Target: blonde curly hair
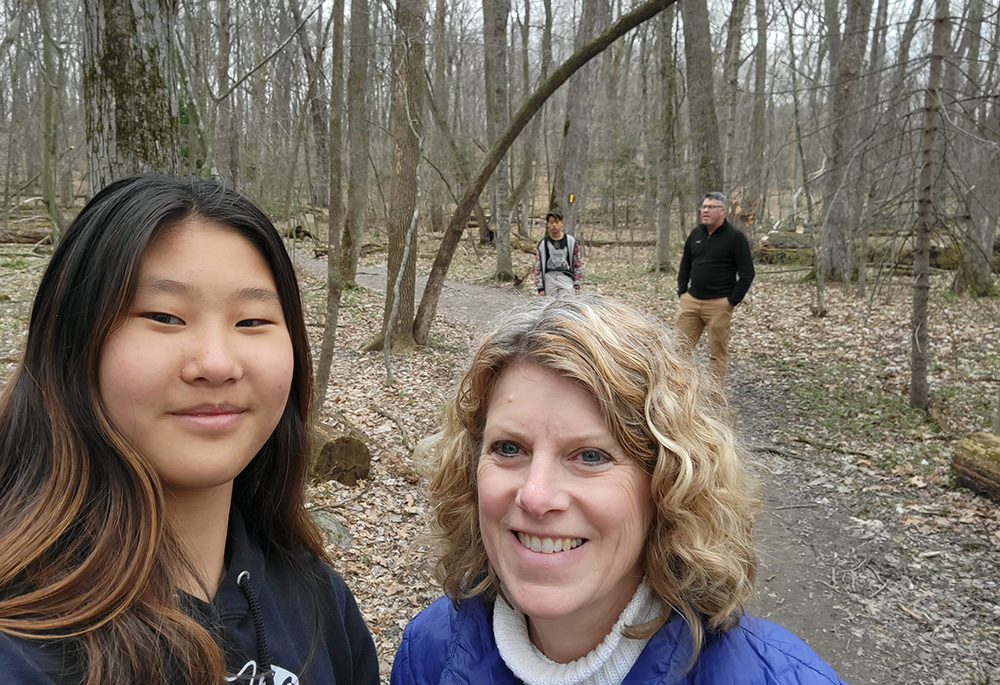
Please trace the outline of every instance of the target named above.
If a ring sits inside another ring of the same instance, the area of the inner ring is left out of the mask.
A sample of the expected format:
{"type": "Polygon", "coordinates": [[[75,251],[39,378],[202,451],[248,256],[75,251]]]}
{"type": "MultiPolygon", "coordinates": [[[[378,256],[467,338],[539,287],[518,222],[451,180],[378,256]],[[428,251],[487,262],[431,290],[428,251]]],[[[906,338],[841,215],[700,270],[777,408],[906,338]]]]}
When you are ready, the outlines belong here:
{"type": "Polygon", "coordinates": [[[482,594],[495,596],[501,586],[484,549],[479,526],[476,475],[490,395],[501,374],[510,367],[534,363],[579,382],[594,396],[611,433],[628,454],[650,475],[654,514],[646,540],[643,564],[647,583],[663,607],[659,616],[651,622],[628,629],[632,637],[649,637],[677,611],[686,619],[693,640],[692,664],[700,650],[707,632],[720,632],[736,625],[752,592],[757,570],[751,532],[758,500],[756,483],[745,470],[731,427],[705,378],[679,355],[669,334],[660,324],[623,305],[591,296],[541,299],[533,305],[513,311],[483,339],[446,410],[444,427],[439,436],[440,462],[430,487],[434,534],[442,549],[434,573],[452,602],[482,594]]]}

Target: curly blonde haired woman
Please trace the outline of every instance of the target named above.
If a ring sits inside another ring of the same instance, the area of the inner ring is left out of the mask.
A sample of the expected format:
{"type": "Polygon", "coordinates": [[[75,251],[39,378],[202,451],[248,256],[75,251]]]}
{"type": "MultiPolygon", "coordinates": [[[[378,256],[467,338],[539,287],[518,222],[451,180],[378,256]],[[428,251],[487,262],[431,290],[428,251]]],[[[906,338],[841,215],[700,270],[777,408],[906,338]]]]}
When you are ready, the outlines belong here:
{"type": "Polygon", "coordinates": [[[513,313],[483,340],[448,407],[441,439],[441,463],[430,488],[436,531],[442,548],[436,571],[446,595],[408,624],[393,667],[392,683],[525,683],[542,685],[588,683],[840,683],[838,676],[803,643],[781,627],[743,613],[757,572],[751,532],[758,500],[753,482],[743,467],[731,429],[713,404],[700,375],[679,357],[666,329],[625,306],[591,297],[545,300],[513,313]]]}

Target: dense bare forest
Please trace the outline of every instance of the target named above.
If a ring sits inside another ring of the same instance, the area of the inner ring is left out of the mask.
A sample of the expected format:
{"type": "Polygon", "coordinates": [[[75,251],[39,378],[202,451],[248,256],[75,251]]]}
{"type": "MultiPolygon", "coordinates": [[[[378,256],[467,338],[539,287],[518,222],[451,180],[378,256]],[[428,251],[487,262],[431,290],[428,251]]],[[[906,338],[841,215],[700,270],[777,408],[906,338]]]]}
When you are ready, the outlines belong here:
{"type": "MultiPolygon", "coordinates": [[[[587,288],[614,295],[668,319],[676,302],[673,271],[704,191],[723,190],[731,200],[729,219],[749,235],[759,270],[735,340],[737,365],[732,398],[757,455],[769,455],[773,537],[765,608],[826,652],[855,683],[937,682],[939,660],[958,682],[996,683],[1000,521],[994,504],[954,486],[951,455],[962,436],[1000,434],[1000,358],[997,354],[1000,188],[1000,4],[995,0],[265,0],[247,4],[225,0],[5,0],[0,15],[0,159],[3,185],[0,255],[0,380],[18,361],[33,288],[52,247],[87,197],[115,177],[146,170],[222,177],[261,203],[287,237],[298,263],[317,359],[315,415],[360,427],[374,453],[370,484],[315,484],[309,496],[323,509],[347,512],[356,542],[337,559],[365,607],[386,671],[406,619],[434,597],[419,543],[427,501],[411,443],[435,430],[438,410],[468,347],[490,316],[525,298],[511,287],[529,276],[544,213],[557,206],[586,253],[587,288]],[[783,594],[773,580],[808,580],[783,594]]],[[[985,479],[1000,494],[999,454],[985,479]]]]}
{"type": "MultiPolygon", "coordinates": [[[[668,265],[702,191],[721,187],[735,200],[735,216],[759,242],[772,230],[795,234],[770,244],[774,259],[796,259],[795,248],[815,254],[819,280],[852,281],[862,293],[897,263],[913,263],[915,226],[925,226],[936,265],[956,268],[953,288],[978,294],[995,293],[990,266],[1000,205],[999,9],[993,0],[847,2],[659,0],[640,24],[588,62],[547,99],[500,158],[474,209],[484,241],[495,231],[496,277],[511,280],[511,235],[527,237],[531,218],[553,205],[565,209],[567,229],[586,239],[588,228],[629,226],[654,240],[649,263],[668,265]],[[928,212],[918,225],[923,194],[928,212]]],[[[225,176],[286,221],[328,207],[342,237],[344,281],[350,282],[368,231],[388,231],[394,266],[402,263],[415,231],[441,231],[492,146],[526,102],[568,58],[641,4],[497,0],[378,3],[275,0],[258,3],[145,0],[141,2],[40,0],[36,3],[8,2],[3,10],[0,79],[5,228],[10,228],[26,205],[43,203],[57,237],[76,200],[123,172],[149,168],[225,176]]],[[[412,258],[409,253],[394,330],[405,333],[413,322],[412,258]]]]}

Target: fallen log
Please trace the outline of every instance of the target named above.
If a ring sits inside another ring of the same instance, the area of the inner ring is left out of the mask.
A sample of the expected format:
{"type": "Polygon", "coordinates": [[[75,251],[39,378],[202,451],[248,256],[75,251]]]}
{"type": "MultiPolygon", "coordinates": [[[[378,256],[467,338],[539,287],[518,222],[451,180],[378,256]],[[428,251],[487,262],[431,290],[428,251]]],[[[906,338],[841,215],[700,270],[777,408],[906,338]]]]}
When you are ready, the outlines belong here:
{"type": "Polygon", "coordinates": [[[955,449],[952,460],[952,470],[957,484],[1000,502],[1000,436],[992,433],[978,432],[969,435],[960,440],[955,449]]]}
{"type": "Polygon", "coordinates": [[[0,229],[0,243],[25,244],[46,244],[50,242],[51,238],[51,228],[37,227],[36,228],[8,229],[0,229]]]}

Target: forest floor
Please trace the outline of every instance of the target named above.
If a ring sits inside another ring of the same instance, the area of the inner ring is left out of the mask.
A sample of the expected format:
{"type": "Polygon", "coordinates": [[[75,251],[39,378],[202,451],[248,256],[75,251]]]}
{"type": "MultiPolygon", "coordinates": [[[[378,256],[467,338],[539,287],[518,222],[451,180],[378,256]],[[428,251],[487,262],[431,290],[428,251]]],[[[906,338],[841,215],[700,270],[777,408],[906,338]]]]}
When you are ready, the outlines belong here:
{"type": "MultiPolygon", "coordinates": [[[[909,278],[872,277],[879,287],[867,298],[857,298],[837,287],[827,290],[829,317],[812,317],[813,285],[796,283],[789,269],[759,265],[758,278],[734,322],[732,366],[726,393],[767,500],[759,524],[758,596],[751,611],[791,628],[833,666],[847,683],[863,684],[1000,682],[1000,518],[996,504],[950,484],[950,453],[961,434],[988,427],[1000,379],[1000,304],[952,297],[939,286],[932,309],[934,417],[907,408],[909,278]]],[[[380,456],[367,493],[344,507],[345,522],[359,528],[354,548],[337,552],[372,622],[386,669],[405,622],[439,594],[429,574],[433,554],[421,541],[426,512],[425,485],[412,471],[408,447],[437,428],[440,410],[477,339],[500,314],[536,295],[530,283],[518,288],[490,283],[491,254],[465,245],[443,292],[429,348],[392,358],[396,387],[387,388],[382,354],[355,352],[377,326],[385,284],[384,255],[371,253],[357,276],[364,289],[348,292],[350,313],[342,320],[340,351],[350,370],[334,379],[331,399],[339,412],[360,422],[379,432],[391,441],[386,456],[380,456]],[[372,547],[362,541],[370,518],[377,532],[372,547]],[[359,328],[351,319],[363,309],[368,323],[359,328]]],[[[626,301],[670,324],[676,308],[675,276],[647,274],[629,249],[603,248],[586,255],[586,289],[626,301]]],[[[302,270],[321,276],[326,262],[301,259],[302,270]]],[[[515,273],[523,274],[531,264],[531,255],[516,255],[515,273]]],[[[434,245],[422,248],[420,273],[426,273],[434,245]]]]}
{"type": "MultiPolygon", "coordinates": [[[[987,685],[1000,682],[1000,515],[997,504],[952,485],[949,470],[951,452],[961,435],[990,426],[1000,381],[1000,303],[950,296],[945,274],[935,275],[930,324],[932,411],[928,414],[907,408],[909,277],[875,273],[867,298],[838,287],[827,289],[828,317],[811,316],[815,285],[796,283],[800,272],[759,264],[757,279],[734,321],[727,396],[766,499],[759,526],[759,593],[751,611],[783,624],[804,639],[850,683],[880,685],[911,683],[987,685]]],[[[437,430],[442,407],[480,335],[499,314],[535,295],[532,287],[492,284],[492,252],[464,242],[445,286],[428,347],[391,356],[394,386],[387,385],[384,354],[359,351],[381,325],[385,280],[383,243],[363,257],[356,288],[344,292],[326,414],[346,418],[368,435],[373,455],[372,477],[351,488],[335,482],[315,484],[308,493],[311,506],[334,512],[352,532],[350,545],[332,551],[337,566],[354,591],[375,638],[386,680],[405,623],[440,594],[432,579],[433,552],[426,539],[426,484],[410,461],[414,443],[437,430]]],[[[648,274],[642,250],[616,247],[589,250],[585,255],[585,289],[626,301],[669,324],[676,309],[675,276],[648,274]]],[[[0,253],[0,382],[10,373],[20,356],[31,300],[47,256],[24,252],[0,253]]],[[[310,332],[317,347],[323,328],[325,260],[315,260],[301,243],[293,252],[300,275],[310,332]]],[[[421,240],[418,272],[427,274],[436,244],[421,240]]],[[[515,272],[524,274],[533,257],[515,252],[515,272]]]]}

